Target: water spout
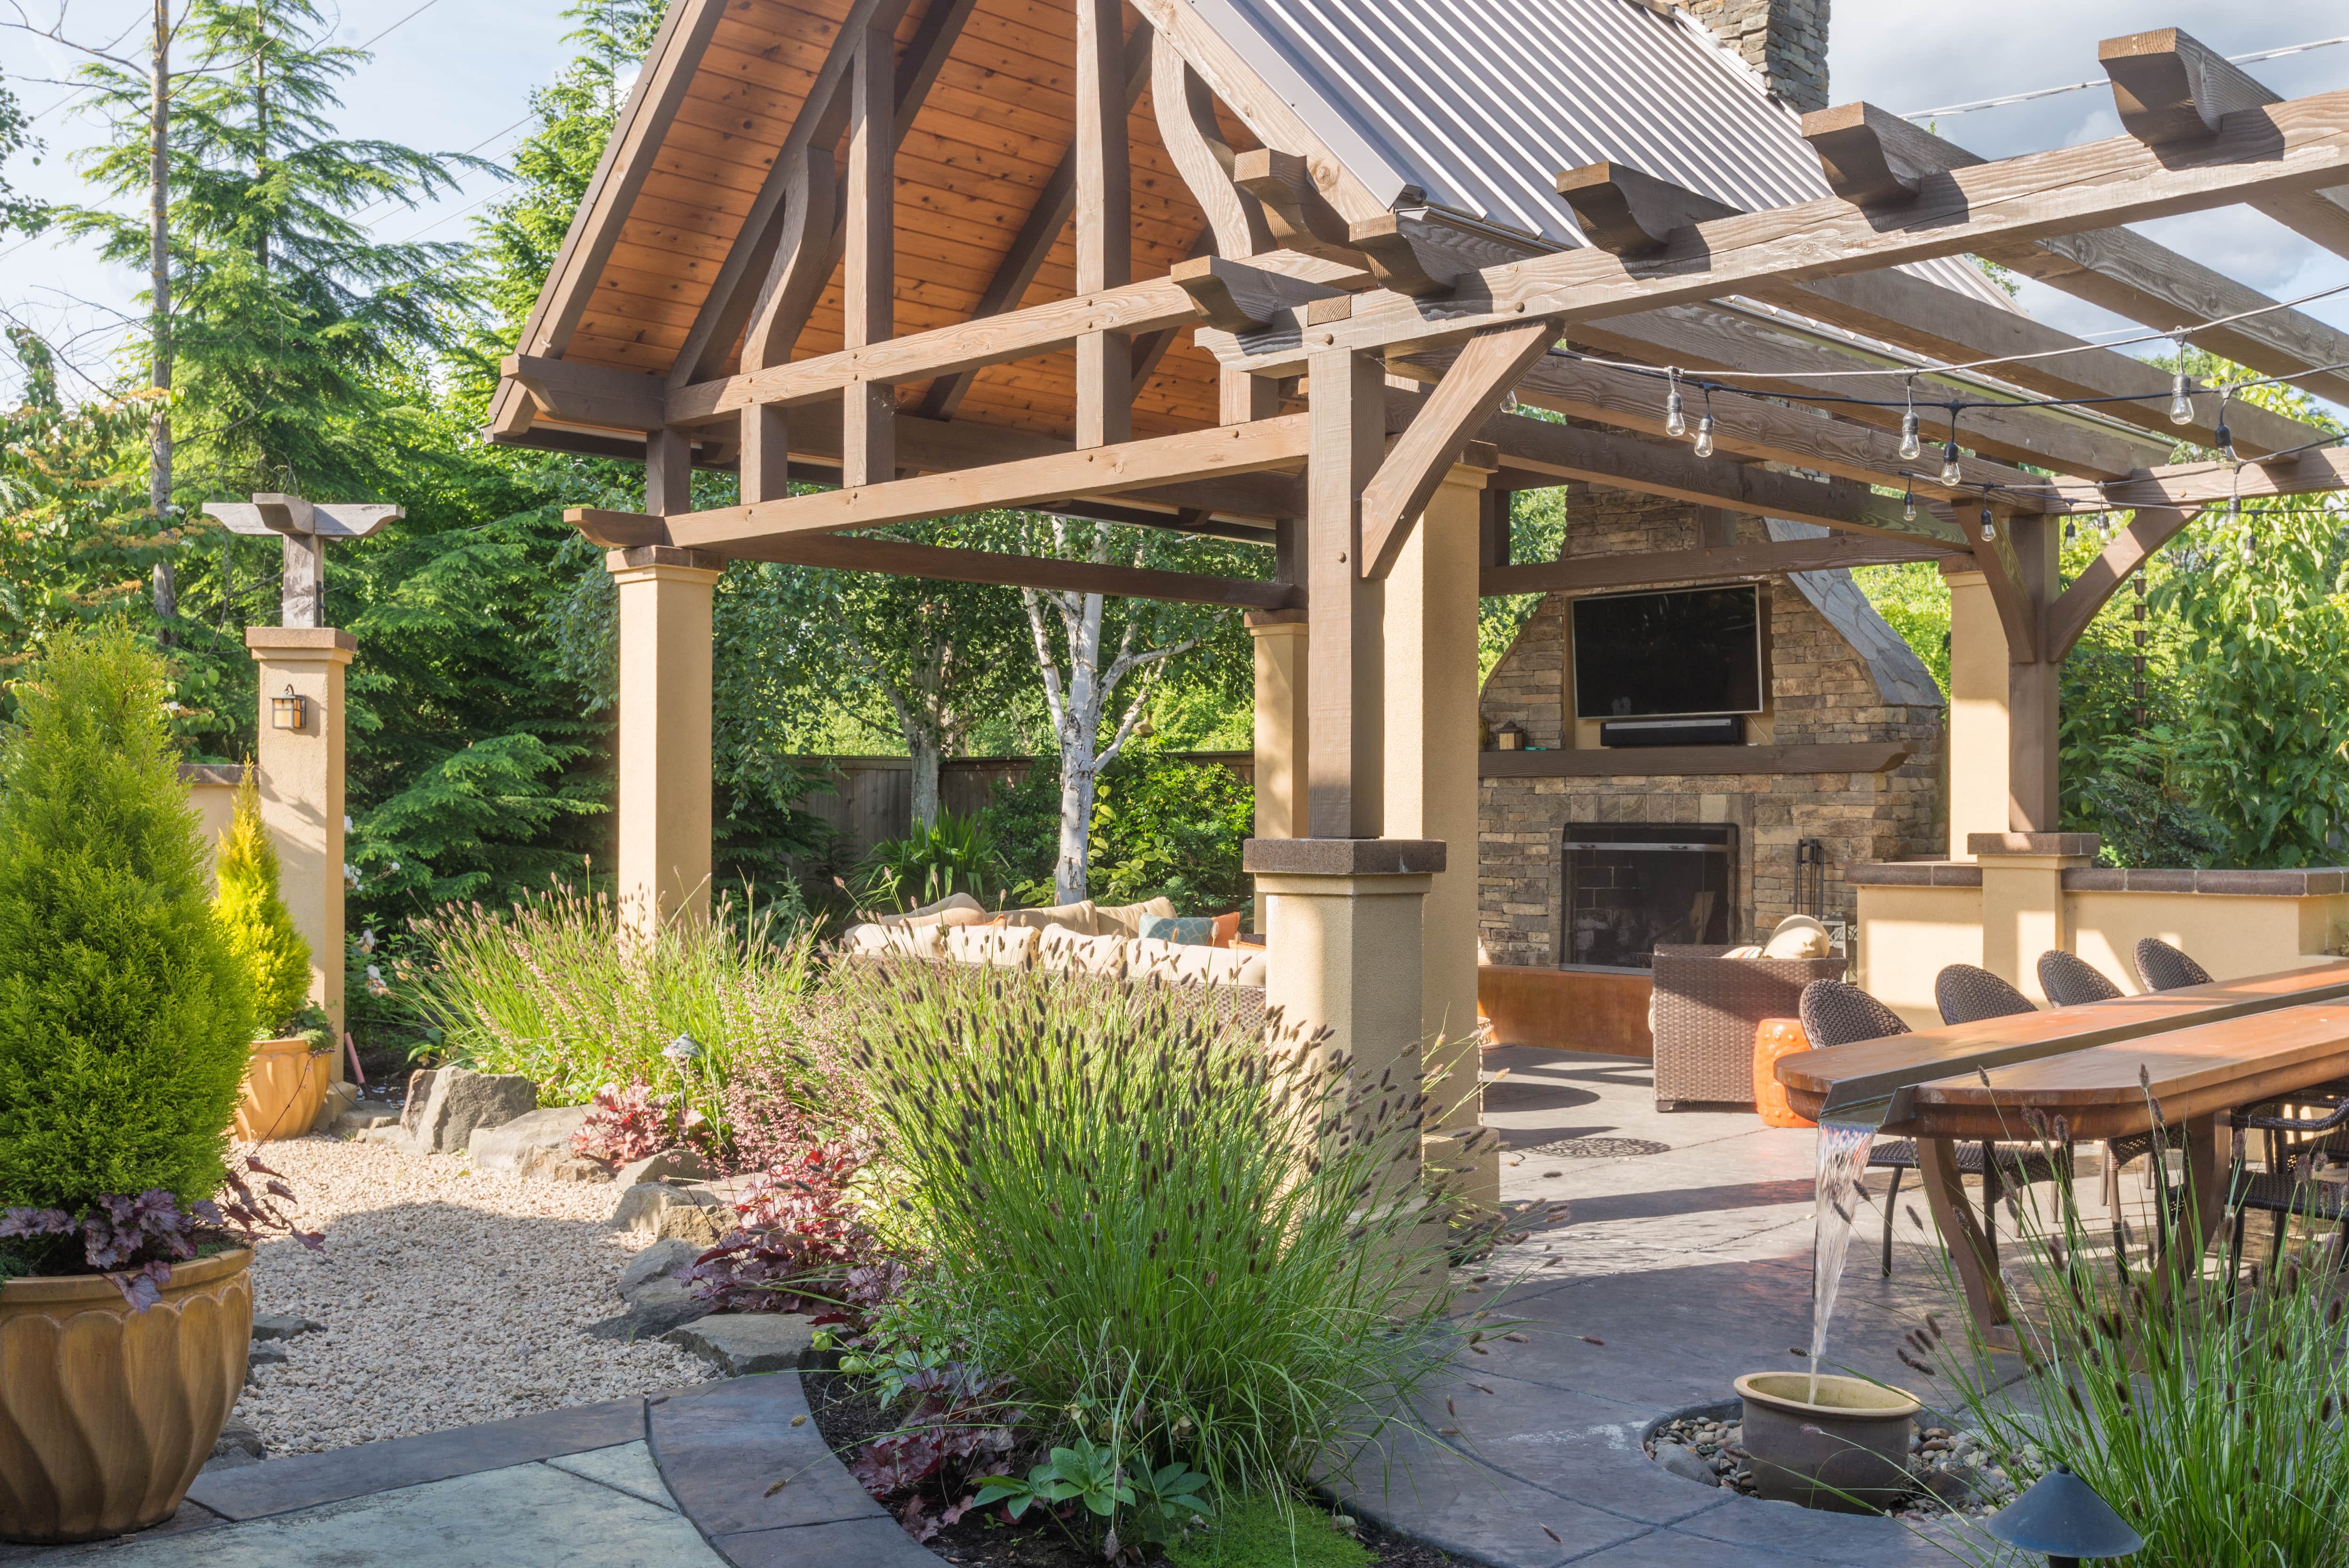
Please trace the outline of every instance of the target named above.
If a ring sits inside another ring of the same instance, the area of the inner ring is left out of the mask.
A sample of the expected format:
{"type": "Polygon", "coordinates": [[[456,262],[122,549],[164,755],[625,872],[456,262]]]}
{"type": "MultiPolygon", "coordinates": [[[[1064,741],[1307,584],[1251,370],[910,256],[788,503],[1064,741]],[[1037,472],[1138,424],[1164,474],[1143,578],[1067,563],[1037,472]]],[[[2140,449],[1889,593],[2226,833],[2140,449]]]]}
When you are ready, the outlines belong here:
{"type": "Polygon", "coordinates": [[[1809,1351],[1810,1400],[1816,1403],[1817,1382],[1857,1208],[1859,1185],[1867,1168],[1872,1142],[1889,1108],[1889,1101],[1826,1116],[1819,1123],[1815,1194],[1814,1317],[1809,1351]]]}

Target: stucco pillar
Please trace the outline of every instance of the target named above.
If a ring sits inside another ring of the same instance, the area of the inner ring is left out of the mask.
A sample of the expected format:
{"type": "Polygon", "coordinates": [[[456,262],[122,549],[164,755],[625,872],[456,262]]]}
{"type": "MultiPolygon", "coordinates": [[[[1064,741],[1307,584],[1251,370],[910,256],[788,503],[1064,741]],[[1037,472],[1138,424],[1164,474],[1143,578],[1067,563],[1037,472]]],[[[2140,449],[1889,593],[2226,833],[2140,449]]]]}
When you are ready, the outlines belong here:
{"type": "Polygon", "coordinates": [[[605,558],[619,595],[619,666],[616,870],[623,923],[640,930],[678,912],[707,913],[711,854],[713,596],[725,562],[705,552],[659,546],[610,552],[605,558]]]}
{"type": "MultiPolygon", "coordinates": [[[[255,761],[261,813],[281,862],[281,898],[311,954],[310,999],[326,1012],[337,1042],[344,1028],[345,712],[346,670],[355,655],[356,641],[347,632],[322,627],[250,627],[244,640],[258,666],[259,723],[255,761]],[[299,727],[282,727],[274,700],[290,696],[302,699],[299,727]]],[[[336,1082],[345,1076],[344,1053],[337,1048],[331,1057],[336,1082]]]]}
{"type": "Polygon", "coordinates": [[[2004,978],[2041,1007],[2049,1005],[2036,974],[2038,956],[2049,950],[2073,951],[2075,934],[2061,884],[2064,871],[2093,864],[2099,841],[2095,834],[2048,832],[1973,833],[1967,847],[1982,868],[1982,967],[2004,978]]]}
{"type": "Polygon", "coordinates": [[[1458,1178],[1466,1197],[1487,1207],[1498,1206],[1498,1150],[1483,1152],[1470,1171],[1461,1148],[1482,1124],[1477,1005],[1478,675],[1479,548],[1485,470],[1456,465],[1430,500],[1385,581],[1381,647],[1384,668],[1383,831],[1396,838],[1433,841],[1448,846],[1447,867],[1433,874],[1422,911],[1421,1029],[1428,1051],[1427,1085],[1435,1116],[1424,1158],[1430,1170],[1458,1178]]]}
{"type": "MultiPolygon", "coordinates": [[[[1306,679],[1309,629],[1305,611],[1250,612],[1245,621],[1254,643],[1254,836],[1259,839],[1289,839],[1305,833],[1303,785],[1308,733],[1306,679]]],[[[1260,933],[1268,930],[1266,896],[1260,888],[1255,894],[1252,928],[1260,933]]]]}
{"type": "Polygon", "coordinates": [[[1954,860],[1971,860],[1970,840],[1977,834],[2005,834],[2011,829],[2010,726],[2011,668],[2005,634],[1984,576],[1980,571],[1945,571],[1951,601],[1948,737],[1950,857],[1954,860]]]}

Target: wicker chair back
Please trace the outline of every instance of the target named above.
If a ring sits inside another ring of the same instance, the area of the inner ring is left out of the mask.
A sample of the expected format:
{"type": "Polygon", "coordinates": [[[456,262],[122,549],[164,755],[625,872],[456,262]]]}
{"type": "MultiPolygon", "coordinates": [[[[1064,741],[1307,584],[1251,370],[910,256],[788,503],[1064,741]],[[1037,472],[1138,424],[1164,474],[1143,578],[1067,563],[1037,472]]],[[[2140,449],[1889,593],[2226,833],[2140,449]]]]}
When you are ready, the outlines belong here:
{"type": "Polygon", "coordinates": [[[2184,952],[2170,944],[2155,938],[2143,938],[2135,945],[2134,962],[2141,981],[2149,991],[2167,991],[2213,983],[2211,975],[2184,952]]]}
{"type": "Polygon", "coordinates": [[[2075,954],[2061,950],[2048,950],[2037,961],[2037,974],[2043,989],[2055,1007],[2077,1006],[2120,998],[2125,993],[2105,975],[2075,954]]]}
{"type": "Polygon", "coordinates": [[[1655,948],[1652,975],[1655,1101],[1661,1109],[1684,1103],[1754,1104],[1753,1061],[1756,1028],[1764,1019],[1795,1017],[1803,987],[1811,981],[1842,976],[1847,966],[1844,957],[1805,959],[1728,958],[1726,945],[1664,944],[1655,948]]]}
{"type": "Polygon", "coordinates": [[[1936,977],[1935,991],[1937,1005],[1944,1024],[1956,1025],[2036,1011],[2035,1005],[2001,976],[1974,965],[1955,964],[1945,966],[1936,977]]]}
{"type": "Polygon", "coordinates": [[[1889,1007],[1855,985],[1837,979],[1821,979],[1806,985],[1799,999],[1799,1013],[1806,1035],[1815,1047],[1824,1047],[1909,1033],[1909,1026],[1889,1007]]]}

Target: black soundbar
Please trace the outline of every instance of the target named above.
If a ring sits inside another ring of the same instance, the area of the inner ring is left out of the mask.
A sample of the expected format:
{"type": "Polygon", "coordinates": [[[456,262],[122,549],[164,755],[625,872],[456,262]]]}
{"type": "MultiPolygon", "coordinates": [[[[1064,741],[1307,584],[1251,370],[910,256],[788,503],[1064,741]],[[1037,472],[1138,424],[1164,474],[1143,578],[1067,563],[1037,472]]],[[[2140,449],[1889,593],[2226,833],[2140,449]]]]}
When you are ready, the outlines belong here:
{"type": "Polygon", "coordinates": [[[1600,726],[1600,745],[1609,748],[1674,747],[1744,744],[1745,736],[1743,714],[1713,717],[1606,720],[1600,726]]]}

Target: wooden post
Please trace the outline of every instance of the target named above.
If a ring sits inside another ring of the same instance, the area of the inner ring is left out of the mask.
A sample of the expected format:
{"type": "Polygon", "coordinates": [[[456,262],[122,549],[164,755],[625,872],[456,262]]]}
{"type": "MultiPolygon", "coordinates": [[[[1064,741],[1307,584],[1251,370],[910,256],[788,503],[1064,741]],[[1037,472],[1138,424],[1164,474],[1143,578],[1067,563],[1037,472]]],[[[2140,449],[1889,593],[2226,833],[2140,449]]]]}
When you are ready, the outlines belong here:
{"type": "Polygon", "coordinates": [[[315,533],[288,534],[284,538],[282,552],[281,624],[287,627],[324,628],[325,540],[315,533]]]}
{"type": "Polygon", "coordinates": [[[1379,357],[1338,350],[1314,354],[1309,362],[1310,449],[1306,553],[1309,616],[1307,836],[1318,839],[1376,838],[1382,834],[1382,657],[1380,640],[1384,583],[1361,579],[1358,573],[1362,493],[1379,467],[1384,452],[1384,374],[1379,357]]]}
{"type": "MultiPolygon", "coordinates": [[[[2054,832],[2060,829],[2060,655],[2054,655],[2043,632],[2033,660],[2009,665],[2009,721],[2010,829],[2019,832],[2054,832]]],[[[2044,625],[2044,609],[2060,589],[2060,523],[2046,515],[2015,514],[2009,521],[2032,614],[2044,625]]]]}
{"type": "MultiPolygon", "coordinates": [[[[1122,286],[1132,281],[1130,191],[1122,0],[1077,0],[1077,186],[1076,289],[1081,295],[1122,286]]],[[[1076,341],[1076,445],[1081,449],[1116,444],[1130,438],[1133,385],[1131,338],[1122,331],[1081,335],[1076,341]]]]}
{"type": "Polygon", "coordinates": [[[646,447],[646,503],[647,512],[657,516],[685,514],[692,510],[690,486],[690,441],[688,430],[666,428],[647,432],[646,447]]]}
{"type": "Polygon", "coordinates": [[[746,504],[781,500],[788,496],[788,425],[785,407],[779,405],[755,405],[742,410],[740,417],[740,486],[741,501],[746,504]]]}
{"type": "MultiPolygon", "coordinates": [[[[854,351],[888,340],[894,334],[894,202],[895,104],[894,42],[887,29],[868,27],[851,69],[852,99],[846,207],[843,346],[854,351]]],[[[894,388],[890,385],[857,380],[843,390],[842,484],[848,489],[895,479],[894,388]]]]}

